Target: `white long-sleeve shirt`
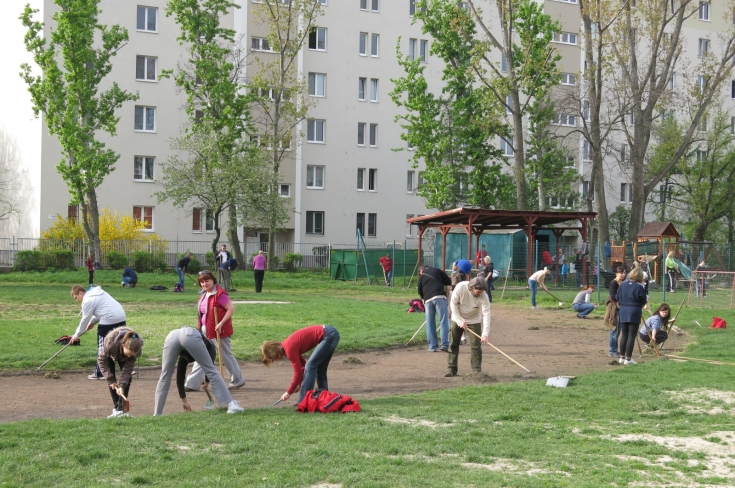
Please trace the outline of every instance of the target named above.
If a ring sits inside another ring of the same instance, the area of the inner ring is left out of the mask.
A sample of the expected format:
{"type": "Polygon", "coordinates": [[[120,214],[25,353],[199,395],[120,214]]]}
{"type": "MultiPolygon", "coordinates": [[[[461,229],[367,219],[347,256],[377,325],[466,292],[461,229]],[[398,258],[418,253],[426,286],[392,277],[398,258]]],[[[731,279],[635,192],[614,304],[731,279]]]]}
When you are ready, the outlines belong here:
{"type": "Polygon", "coordinates": [[[103,325],[110,325],[122,322],[126,320],[126,315],[122,307],[119,303],[100,287],[94,287],[86,292],[82,301],[81,310],[82,318],[78,327],[73,336],[76,338],[80,337],[90,323],[99,323],[103,325]]]}
{"type": "Polygon", "coordinates": [[[482,323],[482,336],[489,336],[491,321],[491,309],[489,299],[487,293],[483,292],[476,298],[469,289],[469,282],[465,281],[457,285],[452,293],[450,304],[452,315],[452,320],[459,325],[463,323],[471,324],[476,323],[482,323]]]}

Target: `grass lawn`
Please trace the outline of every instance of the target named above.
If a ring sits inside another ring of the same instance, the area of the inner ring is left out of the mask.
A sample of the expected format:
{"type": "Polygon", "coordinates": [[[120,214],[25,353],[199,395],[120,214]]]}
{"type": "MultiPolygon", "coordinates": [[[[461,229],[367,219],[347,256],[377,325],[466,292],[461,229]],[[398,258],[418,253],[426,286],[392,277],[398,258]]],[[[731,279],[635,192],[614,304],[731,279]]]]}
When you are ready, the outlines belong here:
{"type": "MultiPolygon", "coordinates": [[[[653,360],[644,364],[580,376],[564,389],[546,387],[543,380],[459,388],[361,402],[363,413],[346,415],[301,415],[287,409],[256,409],[232,416],[220,411],[109,420],[34,421],[0,424],[0,487],[34,486],[283,486],[308,487],[327,482],[345,487],[503,486],[514,487],[684,486],[735,486],[735,367],[653,360]]],[[[265,292],[256,298],[291,301],[291,305],[237,305],[235,354],[242,359],[253,358],[258,343],[265,338],[281,337],[305,324],[329,321],[340,328],[344,348],[378,347],[406,341],[405,329],[413,331],[417,317],[405,313],[408,299],[416,296],[415,290],[390,289],[330,281],[313,275],[286,276],[267,273],[265,292]]],[[[6,340],[0,344],[0,368],[11,369],[36,366],[57,349],[52,339],[75,328],[79,306],[67,294],[74,277],[14,283],[10,275],[0,275],[0,327],[6,340]]],[[[138,289],[109,289],[124,304],[132,325],[141,329],[148,351],[158,350],[166,331],[191,322],[195,293],[156,293],[146,289],[159,275],[143,276],[138,289]]],[[[735,339],[731,330],[710,330],[693,325],[693,318],[708,324],[715,313],[735,326],[733,311],[683,310],[678,323],[691,334],[692,344],[684,355],[734,362],[735,339]]],[[[69,352],[64,368],[85,365],[91,345],[87,338],[84,346],[69,352]]],[[[252,274],[240,273],[235,298],[252,299],[252,274]]],[[[527,292],[518,289],[498,306],[528,308],[527,292]]],[[[556,302],[548,296],[539,305],[553,307],[556,302]]]]}

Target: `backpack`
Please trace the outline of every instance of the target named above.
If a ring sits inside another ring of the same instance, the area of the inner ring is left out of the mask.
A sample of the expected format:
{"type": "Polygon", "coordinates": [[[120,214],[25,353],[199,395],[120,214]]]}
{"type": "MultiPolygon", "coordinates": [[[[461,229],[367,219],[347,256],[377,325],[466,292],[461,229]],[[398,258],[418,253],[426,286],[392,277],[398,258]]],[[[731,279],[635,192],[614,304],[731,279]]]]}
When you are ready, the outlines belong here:
{"type": "Polygon", "coordinates": [[[176,283],[174,287],[173,292],[183,292],[184,290],[180,283],[176,283]]]}
{"type": "Polygon", "coordinates": [[[311,413],[320,412],[325,414],[339,412],[343,413],[354,412],[360,412],[361,410],[359,403],[348,396],[322,389],[316,390],[308,390],[303,400],[297,406],[296,411],[300,413],[311,413]]]}
{"type": "Polygon", "coordinates": [[[713,321],[709,328],[722,329],[726,329],[726,321],[721,318],[717,317],[713,317],[713,321]]]}
{"type": "Polygon", "coordinates": [[[419,311],[421,312],[425,312],[425,309],[423,303],[420,299],[414,299],[409,302],[409,307],[407,311],[407,313],[411,313],[419,311]]]}
{"type": "Polygon", "coordinates": [[[149,288],[150,290],[159,291],[167,290],[167,287],[160,285],[154,285],[149,288]]]}

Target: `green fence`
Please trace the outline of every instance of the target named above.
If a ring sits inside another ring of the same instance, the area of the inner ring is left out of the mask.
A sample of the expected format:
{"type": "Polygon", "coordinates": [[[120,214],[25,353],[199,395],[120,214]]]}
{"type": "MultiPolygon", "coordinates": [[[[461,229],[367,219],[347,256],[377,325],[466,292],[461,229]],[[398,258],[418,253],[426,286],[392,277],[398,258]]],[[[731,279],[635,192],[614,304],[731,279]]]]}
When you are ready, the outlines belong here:
{"type": "Polygon", "coordinates": [[[379,259],[389,253],[393,261],[393,274],[392,281],[394,285],[407,285],[413,274],[415,282],[417,272],[416,267],[418,260],[418,251],[414,249],[410,250],[386,248],[383,249],[351,250],[331,250],[330,257],[330,275],[332,279],[351,281],[369,278],[370,284],[385,284],[385,279],[379,259]]]}

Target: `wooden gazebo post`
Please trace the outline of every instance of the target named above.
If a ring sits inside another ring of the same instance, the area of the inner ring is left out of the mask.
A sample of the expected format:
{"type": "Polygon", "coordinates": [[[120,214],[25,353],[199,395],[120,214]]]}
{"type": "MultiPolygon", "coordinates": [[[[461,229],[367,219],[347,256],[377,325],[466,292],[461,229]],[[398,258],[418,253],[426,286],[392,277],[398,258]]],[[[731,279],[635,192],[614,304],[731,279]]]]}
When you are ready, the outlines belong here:
{"type": "Polygon", "coordinates": [[[439,229],[441,233],[442,237],[442,264],[440,269],[444,270],[446,265],[446,239],[447,235],[451,228],[450,226],[440,226],[439,229]]]}
{"type": "Polygon", "coordinates": [[[527,253],[527,278],[533,274],[533,250],[534,240],[536,232],[534,230],[533,226],[538,217],[536,216],[524,216],[525,225],[524,227],[524,231],[527,237],[528,244],[527,253]]]}

